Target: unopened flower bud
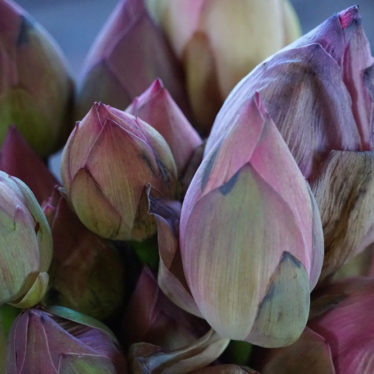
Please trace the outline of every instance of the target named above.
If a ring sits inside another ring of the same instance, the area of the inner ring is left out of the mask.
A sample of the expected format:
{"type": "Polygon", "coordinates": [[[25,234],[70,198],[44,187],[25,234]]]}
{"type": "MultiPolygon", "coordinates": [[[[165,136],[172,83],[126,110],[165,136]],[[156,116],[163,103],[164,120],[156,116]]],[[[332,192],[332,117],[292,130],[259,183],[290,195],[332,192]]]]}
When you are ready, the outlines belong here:
{"type": "Polygon", "coordinates": [[[176,190],[176,166],[169,147],[161,135],[149,125],[140,119],[112,107],[99,103],[95,103],[89,112],[81,122],[77,124],[64,149],[61,168],[62,180],[70,201],[78,217],[87,228],[104,238],[123,240],[142,240],[154,234],[155,230],[155,221],[147,212],[147,200],[145,192],[148,183],[162,196],[173,198],[176,190]]]}

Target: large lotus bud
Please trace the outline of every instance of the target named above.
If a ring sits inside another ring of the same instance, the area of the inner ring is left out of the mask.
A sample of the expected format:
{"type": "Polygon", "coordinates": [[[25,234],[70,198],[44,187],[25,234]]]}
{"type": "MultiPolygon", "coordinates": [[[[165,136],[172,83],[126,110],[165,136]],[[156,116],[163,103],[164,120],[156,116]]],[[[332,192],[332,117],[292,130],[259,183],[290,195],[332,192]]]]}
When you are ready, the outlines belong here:
{"type": "Polygon", "coordinates": [[[312,301],[312,317],[308,324],[309,328],[305,330],[300,339],[294,344],[288,347],[276,350],[272,350],[267,353],[261,368],[261,374],[313,374],[317,373],[332,374],[370,374],[374,372],[374,342],[373,338],[374,330],[372,319],[372,312],[374,305],[374,279],[352,278],[331,285],[320,292],[312,301]]]}
{"type": "Polygon", "coordinates": [[[41,208],[30,190],[22,181],[3,172],[0,172],[0,241],[1,245],[0,258],[1,267],[0,272],[0,304],[9,303],[21,308],[31,307],[39,302],[43,297],[48,285],[48,276],[47,272],[52,258],[52,240],[50,228],[41,208]]]}
{"type": "Polygon", "coordinates": [[[15,124],[35,151],[41,156],[46,156],[58,149],[66,139],[71,129],[70,117],[73,87],[62,53],[51,38],[42,27],[32,20],[26,12],[10,0],[0,1],[0,74],[1,78],[0,89],[0,143],[2,142],[9,126],[15,124]]]}
{"type": "Polygon", "coordinates": [[[48,199],[52,192],[54,187],[58,182],[56,179],[39,157],[30,147],[22,136],[14,126],[11,126],[8,130],[0,151],[0,169],[22,180],[32,191],[40,204],[47,199],[48,199]]]}
{"type": "Polygon", "coordinates": [[[195,115],[204,132],[208,133],[215,116],[223,102],[235,84],[259,63],[267,57],[297,38],[300,34],[298,20],[289,2],[284,0],[269,0],[265,2],[261,0],[198,0],[194,1],[186,0],[148,0],[149,8],[163,28],[179,58],[183,61],[189,98],[195,115]]]}
{"type": "Polygon", "coordinates": [[[235,124],[235,119],[247,104],[256,91],[260,93],[262,99],[271,116],[290,149],[304,176],[310,181],[318,174],[320,161],[326,158],[330,150],[348,150],[355,151],[371,149],[373,128],[372,122],[373,100],[373,60],[370,54],[370,48],[362,28],[357,7],[352,7],[331,17],[319,26],[261,64],[239,83],[224,104],[217,117],[206,145],[205,154],[209,153],[235,124]]]}
{"type": "Polygon", "coordinates": [[[121,305],[124,292],[124,271],[119,254],[110,242],[102,239],[84,227],[69,207],[65,199],[56,188],[51,198],[42,206],[51,227],[54,244],[54,252],[51,267],[49,272],[50,278],[50,286],[46,301],[49,303],[67,306],[79,312],[101,319],[107,318],[121,305]]]}
{"type": "Polygon", "coordinates": [[[140,96],[134,99],[132,103],[126,111],[134,115],[139,117],[148,123],[158,131],[166,140],[173,154],[177,167],[179,176],[185,169],[187,164],[190,160],[194,151],[202,142],[202,140],[172,98],[169,93],[164,87],[162,82],[158,79],[140,96]]]}
{"type": "Polygon", "coordinates": [[[161,291],[152,273],[148,268],[144,268],[140,275],[134,292],[130,299],[124,323],[125,334],[129,343],[134,343],[144,341],[161,347],[167,350],[174,350],[193,343],[196,339],[209,329],[205,322],[183,311],[170,301],[161,291]]]}
{"type": "MultiPolygon", "coordinates": [[[[170,239],[173,234],[160,219],[158,230],[160,253],[159,285],[168,296],[185,309],[204,318],[220,335],[236,340],[245,340],[254,344],[269,347],[283,346],[294,342],[304,330],[309,312],[309,295],[318,280],[323,260],[323,243],[321,222],[314,198],[281,136],[256,95],[236,118],[233,129],[216,149],[205,157],[190,185],[183,203],[180,225],[180,252],[184,273],[192,298],[181,282],[175,280],[180,274],[178,263],[173,257],[175,242],[170,239]]],[[[157,207],[151,206],[151,212],[157,212],[157,207]]]]}
{"type": "Polygon", "coordinates": [[[126,108],[135,97],[139,95],[157,78],[161,78],[167,88],[182,110],[186,110],[186,97],[183,82],[183,74],[175,56],[162,33],[150,18],[142,0],[120,0],[108,21],[93,45],[85,63],[78,93],[78,108],[79,118],[85,114],[95,101],[101,101],[119,108],[126,108]]]}
{"type": "Polygon", "coordinates": [[[119,348],[115,337],[105,326],[93,319],[63,307],[55,307],[48,311],[37,309],[31,309],[24,312],[15,320],[11,328],[7,350],[7,374],[68,374],[72,373],[87,374],[126,374],[127,370],[125,360],[119,348]]]}
{"type": "Polygon", "coordinates": [[[76,125],[64,149],[61,168],[62,179],[72,205],[79,218],[87,228],[105,238],[121,240],[142,240],[154,234],[155,230],[154,218],[147,214],[147,200],[145,192],[146,187],[149,183],[161,196],[172,197],[175,191],[176,169],[174,160],[169,147],[160,134],[149,125],[140,119],[106,105],[95,103],[89,112],[81,122],[76,125]]]}

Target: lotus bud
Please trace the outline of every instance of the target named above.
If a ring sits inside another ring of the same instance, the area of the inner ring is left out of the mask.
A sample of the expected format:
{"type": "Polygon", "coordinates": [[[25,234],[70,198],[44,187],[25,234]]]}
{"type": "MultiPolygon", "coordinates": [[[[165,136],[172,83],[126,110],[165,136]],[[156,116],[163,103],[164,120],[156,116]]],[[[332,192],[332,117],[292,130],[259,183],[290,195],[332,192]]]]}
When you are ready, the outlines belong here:
{"type": "MultiPolygon", "coordinates": [[[[355,256],[361,253],[374,242],[374,152],[331,151],[327,159],[322,163],[319,176],[314,181],[311,186],[321,213],[321,218],[324,230],[325,248],[325,256],[320,283],[334,275],[336,271],[355,256]]],[[[369,268],[371,261],[366,262],[369,268]]]]}
{"type": "Polygon", "coordinates": [[[261,369],[261,374],[287,374],[300,373],[311,374],[320,373],[333,374],[338,373],[361,374],[371,374],[374,369],[373,357],[374,353],[372,314],[374,303],[374,280],[367,278],[352,278],[332,284],[317,293],[312,303],[311,318],[308,324],[309,328],[305,330],[301,338],[292,346],[272,351],[267,358],[265,367],[261,369]]]}
{"type": "Polygon", "coordinates": [[[59,183],[56,179],[32,148],[27,143],[15,126],[10,126],[6,135],[0,151],[0,170],[1,170],[22,180],[32,191],[40,204],[47,199],[48,199],[53,190],[54,186],[59,183]]]}
{"type": "Polygon", "coordinates": [[[129,366],[132,374],[146,374],[157,373],[164,374],[171,373],[186,374],[205,367],[218,358],[228,345],[229,340],[221,337],[213,330],[209,330],[206,334],[192,343],[180,349],[171,351],[163,351],[160,347],[147,343],[140,343],[134,344],[130,347],[129,356],[129,366]]]}
{"type": "Polygon", "coordinates": [[[205,322],[197,318],[192,315],[185,312],[172,303],[161,291],[157,284],[156,280],[149,268],[143,268],[138,280],[137,284],[129,303],[124,321],[125,334],[129,343],[133,343],[142,341],[157,345],[164,349],[172,351],[193,343],[198,337],[203,335],[209,329],[205,322]]]}
{"type": "Polygon", "coordinates": [[[193,111],[203,131],[207,134],[220,107],[232,88],[261,61],[295,39],[301,34],[298,21],[290,2],[283,0],[273,0],[265,2],[258,0],[236,0],[228,2],[224,0],[215,0],[211,1],[201,0],[194,1],[186,0],[148,0],[149,8],[164,30],[175,52],[182,61],[186,77],[187,90],[193,111]]]}
{"type": "Polygon", "coordinates": [[[40,156],[45,157],[59,149],[66,139],[71,130],[70,115],[72,103],[73,84],[68,72],[66,63],[61,51],[44,29],[39,25],[21,8],[10,0],[0,1],[0,74],[1,78],[0,93],[0,143],[3,141],[9,126],[15,124],[30,145],[40,156]]]}
{"type": "Polygon", "coordinates": [[[0,290],[0,304],[9,303],[20,308],[27,308],[39,303],[46,291],[48,284],[48,276],[47,272],[52,258],[52,237],[48,223],[38,203],[29,188],[20,180],[0,171],[0,228],[2,248],[0,255],[0,282],[2,286],[0,290]]]}
{"type": "Polygon", "coordinates": [[[93,319],[63,307],[55,307],[47,311],[39,309],[30,309],[18,316],[11,328],[7,350],[7,374],[29,374],[33,373],[44,374],[63,374],[68,373],[91,374],[127,374],[126,361],[119,349],[117,340],[107,327],[93,319]]]}
{"type": "Polygon", "coordinates": [[[352,7],[331,17],[319,26],[261,64],[248,75],[238,84],[224,104],[217,117],[206,145],[205,154],[209,153],[235,124],[235,119],[247,104],[256,91],[260,93],[262,99],[271,117],[288,145],[304,176],[311,182],[318,175],[320,162],[326,158],[331,150],[344,150],[357,151],[370,150],[373,146],[372,142],[373,124],[372,126],[374,88],[373,79],[374,70],[368,42],[363,31],[357,7],[352,7]]]}
{"type": "Polygon", "coordinates": [[[101,319],[107,318],[116,311],[122,303],[124,292],[124,271],[119,254],[111,243],[99,237],[84,227],[80,222],[78,218],[70,209],[65,199],[56,188],[53,194],[47,202],[42,206],[51,228],[54,244],[54,253],[50,271],[50,287],[46,299],[48,304],[54,303],[72,308],[77,311],[101,319]]]}
{"type": "Polygon", "coordinates": [[[173,197],[176,187],[176,166],[169,147],[161,135],[144,121],[131,115],[101,103],[95,103],[89,112],[80,123],[76,125],[64,149],[61,168],[62,180],[70,201],[77,215],[83,224],[90,230],[104,238],[120,240],[143,240],[155,233],[155,223],[153,218],[147,214],[147,201],[145,191],[147,185],[151,184],[160,196],[173,197]]]}
{"type": "Polygon", "coordinates": [[[139,117],[148,123],[158,131],[165,139],[170,147],[175,160],[179,176],[185,169],[187,164],[191,158],[194,151],[202,142],[202,140],[174,101],[168,91],[164,87],[162,81],[158,79],[140,96],[134,99],[132,103],[126,110],[129,113],[139,117]]]}
{"type": "MultiPolygon", "coordinates": [[[[288,148],[262,104],[257,94],[240,113],[232,130],[214,151],[205,156],[188,190],[183,203],[179,227],[180,266],[177,259],[176,230],[167,227],[176,219],[159,218],[158,229],[160,253],[159,284],[166,294],[175,302],[189,312],[201,316],[222,336],[236,340],[243,340],[265,347],[277,347],[290,344],[297,340],[306,325],[309,312],[309,294],[316,284],[322,267],[323,253],[322,227],[315,201],[288,148]],[[185,280],[181,279],[181,265],[184,272],[185,280]],[[189,289],[183,286],[186,281],[189,289]]],[[[151,202],[150,212],[165,218],[165,212],[157,213],[160,209],[151,202]]]]}
{"type": "Polygon", "coordinates": [[[77,106],[79,119],[90,109],[94,101],[101,101],[119,108],[126,108],[136,96],[140,95],[154,80],[160,77],[171,94],[183,111],[187,110],[187,101],[183,81],[183,74],[181,68],[164,35],[151,19],[144,5],[143,0],[120,0],[117,6],[93,45],[86,60],[81,76],[81,80],[78,90],[77,106]]]}

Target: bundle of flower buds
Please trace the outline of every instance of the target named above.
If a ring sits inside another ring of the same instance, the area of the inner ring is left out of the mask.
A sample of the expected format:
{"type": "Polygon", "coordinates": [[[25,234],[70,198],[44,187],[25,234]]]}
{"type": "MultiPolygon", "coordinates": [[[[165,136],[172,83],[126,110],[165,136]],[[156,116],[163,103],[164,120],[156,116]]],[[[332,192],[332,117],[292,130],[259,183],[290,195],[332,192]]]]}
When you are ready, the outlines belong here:
{"type": "Polygon", "coordinates": [[[288,0],[121,0],[93,45],[75,90],[64,57],[47,32],[11,0],[0,0],[0,374],[240,374],[374,374],[374,172],[374,62],[356,5],[338,13],[301,37],[297,17],[288,0]],[[48,169],[48,156],[63,145],[60,181],[48,169]]]}

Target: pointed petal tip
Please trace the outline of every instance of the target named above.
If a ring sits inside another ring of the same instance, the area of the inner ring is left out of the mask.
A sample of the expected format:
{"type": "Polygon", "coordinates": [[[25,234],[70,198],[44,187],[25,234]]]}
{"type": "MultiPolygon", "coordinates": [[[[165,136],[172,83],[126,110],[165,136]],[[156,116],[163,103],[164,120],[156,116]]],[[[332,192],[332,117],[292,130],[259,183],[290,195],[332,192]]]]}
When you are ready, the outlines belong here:
{"type": "Polygon", "coordinates": [[[160,90],[165,88],[163,83],[162,79],[158,77],[158,78],[154,80],[151,86],[152,87],[152,91],[150,92],[158,92],[160,90]]]}
{"type": "Polygon", "coordinates": [[[354,5],[342,11],[338,14],[339,21],[341,25],[341,26],[344,30],[354,23],[360,20],[361,18],[359,12],[359,7],[358,5],[354,5]]]}

